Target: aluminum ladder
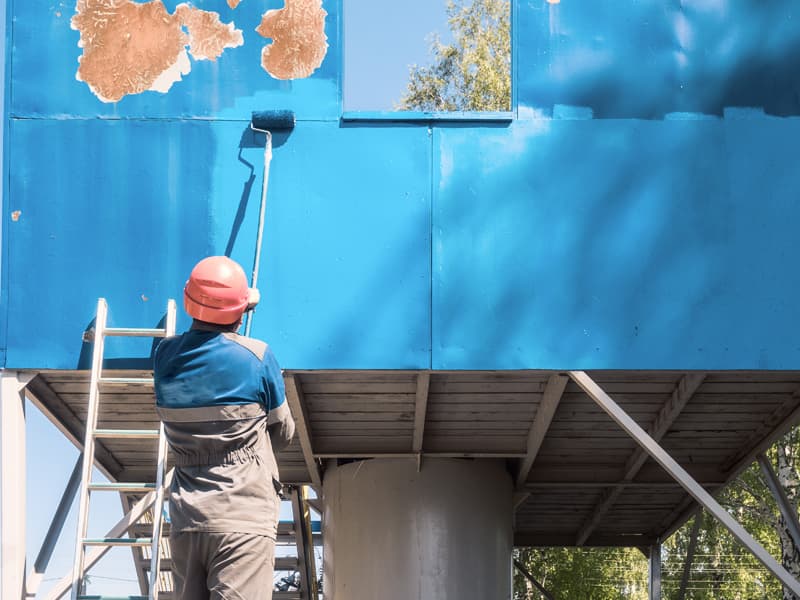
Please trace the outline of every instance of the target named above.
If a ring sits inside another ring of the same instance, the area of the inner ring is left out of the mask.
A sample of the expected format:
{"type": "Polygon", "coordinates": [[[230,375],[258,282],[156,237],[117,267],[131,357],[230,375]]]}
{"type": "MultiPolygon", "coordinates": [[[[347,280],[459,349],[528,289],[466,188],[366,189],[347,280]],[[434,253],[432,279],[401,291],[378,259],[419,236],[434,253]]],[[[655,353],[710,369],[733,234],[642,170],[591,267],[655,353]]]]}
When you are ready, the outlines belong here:
{"type": "MultiPolygon", "coordinates": [[[[82,586],[85,574],[84,569],[85,549],[90,546],[124,546],[132,548],[150,546],[151,550],[148,600],[158,599],[158,579],[160,568],[160,552],[159,543],[161,538],[167,446],[163,422],[157,430],[97,429],[99,406],[102,389],[111,386],[153,386],[153,378],[115,378],[103,377],[104,339],[109,336],[162,338],[176,334],[176,303],[169,299],[164,328],[143,329],[106,327],[108,307],[105,299],[99,298],[94,330],[94,341],[83,456],[74,565],[72,575],[71,600],[81,600],[99,597],[83,595],[82,586]],[[90,494],[94,491],[112,491],[117,492],[154,491],[152,533],[150,538],[123,537],[113,538],[87,538],[88,516],[90,501],[90,494]],[[91,481],[96,439],[158,439],[158,459],[155,484],[145,483],[96,483],[91,481]]],[[[145,598],[142,596],[131,596],[129,598],[145,598]]]]}

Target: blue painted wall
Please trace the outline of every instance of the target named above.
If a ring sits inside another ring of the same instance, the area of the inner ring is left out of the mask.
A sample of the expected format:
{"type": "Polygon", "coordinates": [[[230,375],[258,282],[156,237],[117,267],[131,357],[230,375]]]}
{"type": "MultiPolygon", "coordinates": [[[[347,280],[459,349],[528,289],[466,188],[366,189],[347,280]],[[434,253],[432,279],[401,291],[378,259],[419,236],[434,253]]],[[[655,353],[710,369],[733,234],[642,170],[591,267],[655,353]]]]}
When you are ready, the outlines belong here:
{"type": "MultiPolygon", "coordinates": [[[[3,305],[5,365],[10,368],[72,368],[85,365],[88,350],[80,336],[92,320],[98,295],[108,297],[114,325],[153,325],[161,318],[167,298],[177,297],[194,261],[211,253],[229,253],[248,268],[252,263],[263,157],[261,143],[247,131],[251,110],[291,108],[299,119],[293,134],[276,139],[260,282],[263,298],[253,332],[271,343],[285,368],[361,368],[507,369],[534,368],[800,369],[797,298],[800,287],[798,256],[800,117],[800,13],[792,0],[578,1],[515,0],[515,119],[510,123],[440,122],[341,122],[341,0],[325,0],[330,49],[323,65],[310,79],[288,83],[270,79],[258,65],[262,40],[253,31],[263,7],[247,0],[231,12],[223,0],[198,2],[244,30],[245,46],[228,50],[216,63],[201,62],[166,95],[149,92],[104,105],[74,75],[80,50],[69,20],[73,8],[58,1],[12,2],[5,165],[8,189],[3,208],[3,305]]],[[[116,340],[111,357],[147,356],[148,347],[116,340]]]]}

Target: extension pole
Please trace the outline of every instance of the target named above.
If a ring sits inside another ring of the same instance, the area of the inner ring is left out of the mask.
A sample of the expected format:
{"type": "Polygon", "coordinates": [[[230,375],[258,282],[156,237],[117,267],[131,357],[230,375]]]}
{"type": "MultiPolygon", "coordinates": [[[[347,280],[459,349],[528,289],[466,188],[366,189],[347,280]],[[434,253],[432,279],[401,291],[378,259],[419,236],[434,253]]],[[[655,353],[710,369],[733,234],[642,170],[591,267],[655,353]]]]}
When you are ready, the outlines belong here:
{"type": "MultiPolygon", "coordinates": [[[[257,288],[259,270],[265,220],[266,203],[269,180],[270,165],[272,157],[272,135],[270,131],[266,130],[260,130],[265,134],[266,138],[264,156],[264,164],[262,190],[259,213],[259,217],[253,268],[250,288],[257,288]]],[[[248,314],[245,329],[245,336],[249,337],[251,332],[254,308],[248,314]]]]}

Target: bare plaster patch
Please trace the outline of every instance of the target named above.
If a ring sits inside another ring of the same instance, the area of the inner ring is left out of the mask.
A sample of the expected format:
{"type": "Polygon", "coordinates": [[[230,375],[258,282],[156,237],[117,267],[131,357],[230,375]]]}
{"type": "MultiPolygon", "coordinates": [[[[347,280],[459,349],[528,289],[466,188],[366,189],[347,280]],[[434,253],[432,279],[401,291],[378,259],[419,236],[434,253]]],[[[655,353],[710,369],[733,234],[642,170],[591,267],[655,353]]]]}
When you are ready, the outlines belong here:
{"type": "Polygon", "coordinates": [[[216,59],[226,47],[234,47],[243,44],[242,33],[231,24],[222,24],[217,14],[199,10],[183,4],[177,7],[175,14],[170,14],[160,0],[141,3],[128,0],[77,0],[76,12],[71,21],[72,28],[80,32],[79,47],[83,48],[76,77],[80,81],[84,81],[98,98],[105,102],[116,102],[126,95],[151,90],[165,92],[191,70],[191,65],[186,50],[187,46],[196,59],[216,59]],[[182,30],[185,25],[189,35],[182,30]]]}
{"type": "Polygon", "coordinates": [[[309,77],[323,62],[328,49],[327,38],[324,30],[327,13],[322,7],[322,0],[285,0],[285,8],[278,10],[270,10],[263,15],[261,25],[255,30],[264,37],[273,39],[273,43],[266,46],[262,52],[262,66],[273,78],[285,80],[309,77]]]}
{"type": "Polygon", "coordinates": [[[174,83],[179,81],[191,71],[191,63],[187,52],[184,46],[179,53],[174,63],[156,77],[156,78],[147,89],[151,91],[157,91],[163,93],[167,93],[174,83]]]}
{"type": "Polygon", "coordinates": [[[216,60],[223,53],[225,49],[240,46],[244,43],[242,31],[236,29],[233,23],[223,24],[218,13],[198,9],[191,7],[187,4],[181,4],[176,9],[176,14],[188,31],[189,37],[189,47],[192,57],[198,60],[216,60]]]}

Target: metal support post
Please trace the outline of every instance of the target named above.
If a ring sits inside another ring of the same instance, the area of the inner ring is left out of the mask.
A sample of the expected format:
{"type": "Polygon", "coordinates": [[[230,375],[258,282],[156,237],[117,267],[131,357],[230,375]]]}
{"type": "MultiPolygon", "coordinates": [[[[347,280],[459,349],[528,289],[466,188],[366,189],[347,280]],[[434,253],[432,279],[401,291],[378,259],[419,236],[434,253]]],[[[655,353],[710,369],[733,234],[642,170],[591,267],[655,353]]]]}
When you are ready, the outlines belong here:
{"type": "Polygon", "coordinates": [[[309,509],[306,503],[306,489],[299,486],[292,489],[291,495],[298,560],[298,568],[300,575],[300,587],[304,600],[317,600],[318,595],[313,537],[309,509]]]}
{"type": "Polygon", "coordinates": [[[789,533],[796,548],[800,549],[800,523],[798,519],[797,511],[791,503],[772,466],[765,455],[762,453],[757,456],[758,463],[762,471],[765,476],[766,482],[775,500],[786,524],[789,533]]]}
{"type": "Polygon", "coordinates": [[[688,547],[682,576],[678,593],[677,600],[684,600],[690,577],[692,564],[696,550],[699,533],[703,520],[703,511],[698,511],[695,516],[688,547]]]}
{"type": "Polygon", "coordinates": [[[67,483],[48,530],[43,541],[32,570],[28,576],[26,584],[26,598],[34,598],[43,579],[71,506],[79,488],[82,464],[82,454],[79,454],[71,475],[67,483]]]}
{"type": "Polygon", "coordinates": [[[539,592],[545,600],[555,600],[554,596],[540,583],[532,575],[519,560],[515,559],[513,561],[515,567],[539,592]]]}
{"type": "Polygon", "coordinates": [[[655,544],[649,547],[649,600],[661,600],[662,596],[662,587],[661,583],[662,579],[661,572],[661,544],[655,544]]]}
{"type": "Polygon", "coordinates": [[[0,375],[0,562],[0,597],[14,600],[24,598],[25,588],[26,533],[25,527],[26,485],[26,465],[25,406],[24,383],[18,376],[17,371],[3,371],[0,375]]]}
{"type": "Polygon", "coordinates": [[[574,371],[569,374],[577,384],[633,439],[674,479],[703,507],[719,521],[738,540],[773,574],[790,590],[796,595],[800,596],[800,583],[773,557],[684,469],[583,371],[574,371]]]}

